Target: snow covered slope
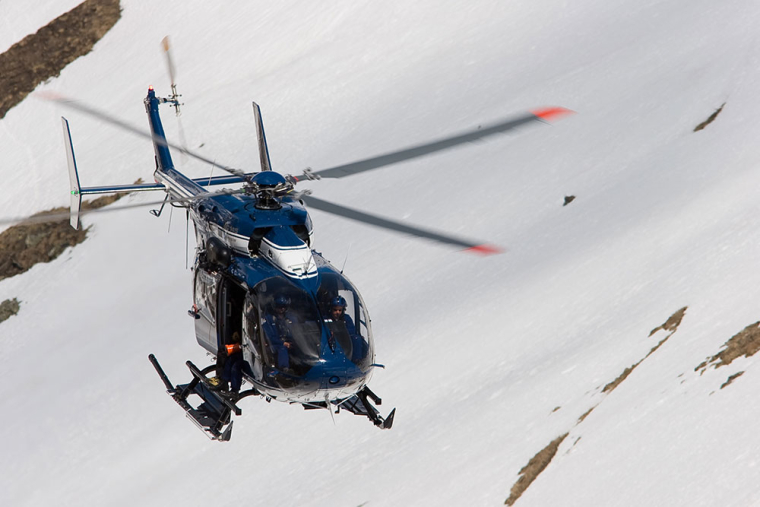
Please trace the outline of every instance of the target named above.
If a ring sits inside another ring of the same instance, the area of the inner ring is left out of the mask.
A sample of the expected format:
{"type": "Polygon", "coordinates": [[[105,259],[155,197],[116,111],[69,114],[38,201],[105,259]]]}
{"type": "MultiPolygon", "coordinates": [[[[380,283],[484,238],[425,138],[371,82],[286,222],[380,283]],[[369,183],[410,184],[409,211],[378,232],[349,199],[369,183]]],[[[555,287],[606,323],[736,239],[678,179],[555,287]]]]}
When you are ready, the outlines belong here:
{"type": "MultiPolygon", "coordinates": [[[[379,361],[389,366],[375,374],[371,386],[398,415],[392,431],[380,432],[362,419],[341,413],[335,426],[327,414],[253,399],[244,402],[230,444],[208,442],[166,395],[146,356],[153,351],[175,382],[188,375],[183,361],[207,362],[192,332],[190,272],[185,269],[185,217],[155,219],[143,210],[85,218],[91,237],[53,262],[0,282],[0,301],[14,296],[23,302],[19,315],[0,324],[1,400],[0,505],[307,505],[312,506],[501,505],[529,459],[557,437],[569,432],[551,463],[515,505],[750,505],[760,502],[756,392],[760,374],[755,356],[700,374],[694,368],[736,333],[760,318],[754,298],[759,285],[757,216],[760,52],[755,26],[760,4],[753,0],[549,1],[289,2],[169,0],[157,4],[124,0],[122,18],[91,52],[40,88],[78,98],[147,129],[142,100],[149,84],[168,94],[168,78],[158,42],[171,35],[184,105],[182,123],[189,146],[227,165],[253,170],[258,165],[251,101],[261,104],[274,169],[284,173],[328,167],[448,135],[537,107],[561,105],[579,113],[553,126],[530,126],[518,133],[340,181],[311,183],[318,197],[505,246],[507,254],[482,259],[315,213],[316,248],[338,264],[348,255],[346,272],[362,291],[372,314],[379,361]],[[645,357],[668,333],[648,334],[683,306],[689,306],[679,328],[659,349],[645,357]],[[603,387],[637,362],[642,361],[613,392],[603,387]],[[705,130],[692,130],[725,102],[724,110],[705,130]],[[722,390],[727,377],[746,372],[722,390]]],[[[69,202],[59,115],[69,118],[84,186],[150,180],[153,165],[151,144],[30,96],[0,121],[4,216],[25,215],[69,202]]],[[[26,16],[24,1],[6,0],[0,10],[23,19],[29,33],[62,12],[58,2],[40,1],[39,12],[26,16]]],[[[178,167],[196,178],[210,173],[209,167],[175,156],[178,167]]],[[[6,48],[26,34],[0,30],[6,48]]],[[[169,138],[178,139],[176,121],[164,116],[169,138]]]]}

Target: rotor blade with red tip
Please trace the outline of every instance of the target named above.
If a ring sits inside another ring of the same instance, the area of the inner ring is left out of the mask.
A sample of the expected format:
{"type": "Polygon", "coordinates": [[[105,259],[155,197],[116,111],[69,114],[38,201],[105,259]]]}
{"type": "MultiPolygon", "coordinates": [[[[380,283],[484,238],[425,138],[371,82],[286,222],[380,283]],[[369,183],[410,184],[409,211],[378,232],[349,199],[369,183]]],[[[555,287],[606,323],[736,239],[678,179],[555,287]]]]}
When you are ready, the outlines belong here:
{"type": "Polygon", "coordinates": [[[435,241],[441,243],[454,246],[462,247],[466,250],[485,255],[494,254],[504,252],[501,248],[454,237],[408,225],[339,205],[310,196],[304,195],[300,197],[309,207],[346,218],[385,229],[435,241]]]}
{"type": "Polygon", "coordinates": [[[573,111],[560,107],[550,107],[548,108],[544,108],[533,110],[532,109],[531,113],[540,119],[548,122],[559,119],[570,114],[573,114],[573,111]]]}
{"type": "Polygon", "coordinates": [[[386,154],[326,169],[311,172],[309,176],[315,176],[319,178],[341,178],[378,168],[427,155],[498,134],[506,133],[526,124],[534,122],[547,122],[573,112],[560,106],[535,110],[518,117],[505,120],[486,127],[481,127],[453,136],[386,154]]]}

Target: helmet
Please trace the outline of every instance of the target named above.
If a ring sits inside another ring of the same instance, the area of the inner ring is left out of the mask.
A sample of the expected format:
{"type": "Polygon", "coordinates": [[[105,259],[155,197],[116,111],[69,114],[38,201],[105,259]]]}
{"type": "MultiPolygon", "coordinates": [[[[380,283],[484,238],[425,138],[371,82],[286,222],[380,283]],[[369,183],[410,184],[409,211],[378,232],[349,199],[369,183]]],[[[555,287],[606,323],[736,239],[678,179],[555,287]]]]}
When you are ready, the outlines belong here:
{"type": "Polygon", "coordinates": [[[337,296],[333,298],[332,298],[330,302],[331,306],[334,307],[339,307],[346,308],[347,306],[346,300],[342,297],[341,296],[337,296]]]}
{"type": "Polygon", "coordinates": [[[278,307],[286,307],[290,305],[291,301],[287,296],[283,295],[280,295],[275,298],[275,306],[278,307]]]}

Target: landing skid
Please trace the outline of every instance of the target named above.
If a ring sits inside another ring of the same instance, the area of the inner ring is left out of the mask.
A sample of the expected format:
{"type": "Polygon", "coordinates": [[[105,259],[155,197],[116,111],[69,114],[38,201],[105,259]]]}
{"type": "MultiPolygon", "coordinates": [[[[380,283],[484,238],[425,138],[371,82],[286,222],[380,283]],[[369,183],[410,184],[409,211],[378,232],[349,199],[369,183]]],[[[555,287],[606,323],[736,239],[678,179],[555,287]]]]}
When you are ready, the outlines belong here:
{"type": "MultiPolygon", "coordinates": [[[[189,383],[173,386],[153,354],[147,356],[166,387],[167,392],[178,405],[185,411],[188,418],[212,440],[230,441],[233,423],[231,419],[232,413],[239,416],[242,412],[235,402],[223,393],[211,389],[207,375],[216,368],[212,365],[200,371],[191,361],[185,362],[194,378],[189,383]],[[194,394],[203,401],[194,407],[187,399],[194,394]]],[[[238,400],[248,395],[259,394],[257,390],[251,389],[240,394],[238,400]]]]}
{"type": "Polygon", "coordinates": [[[395,413],[395,407],[386,418],[380,416],[379,412],[370,401],[371,400],[377,405],[382,405],[382,400],[365,385],[361,390],[352,396],[342,401],[334,401],[338,411],[342,408],[356,415],[360,415],[368,417],[376,426],[382,429],[390,429],[393,424],[395,413]]]}

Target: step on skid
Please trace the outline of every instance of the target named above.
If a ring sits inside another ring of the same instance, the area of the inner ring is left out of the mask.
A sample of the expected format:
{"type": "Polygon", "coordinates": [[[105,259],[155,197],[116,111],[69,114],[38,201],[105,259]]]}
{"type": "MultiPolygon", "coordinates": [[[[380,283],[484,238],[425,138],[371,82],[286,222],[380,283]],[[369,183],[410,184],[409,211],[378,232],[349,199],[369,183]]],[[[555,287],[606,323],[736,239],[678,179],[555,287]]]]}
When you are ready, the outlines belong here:
{"type": "MultiPolygon", "coordinates": [[[[228,395],[228,393],[212,390],[207,375],[215,369],[214,364],[200,371],[191,361],[185,362],[194,378],[187,384],[173,385],[161,367],[154,355],[150,353],[148,357],[167,389],[167,393],[185,412],[188,418],[212,440],[223,441],[230,441],[233,423],[230,417],[233,413],[238,416],[243,412],[228,395]],[[202,401],[194,407],[190,400],[195,400],[194,395],[202,401]]],[[[259,394],[252,389],[241,394],[238,399],[251,394],[259,394]]]]}

